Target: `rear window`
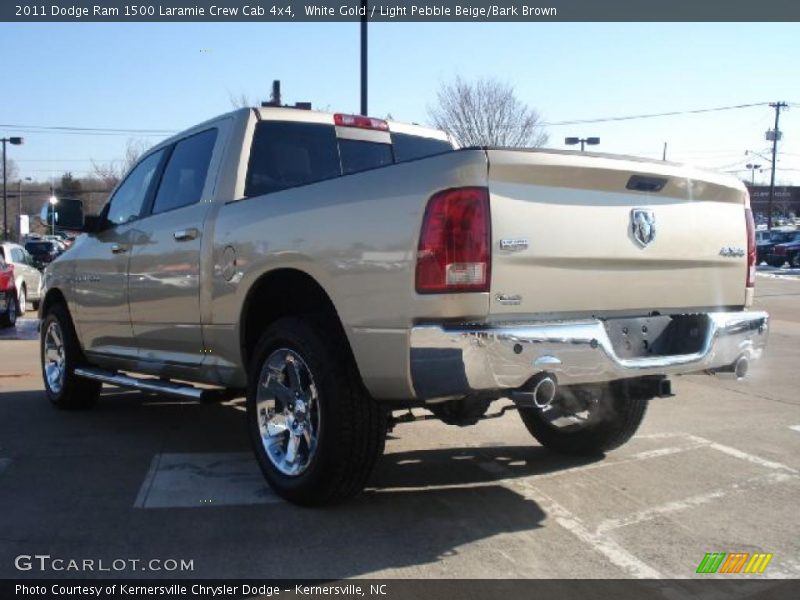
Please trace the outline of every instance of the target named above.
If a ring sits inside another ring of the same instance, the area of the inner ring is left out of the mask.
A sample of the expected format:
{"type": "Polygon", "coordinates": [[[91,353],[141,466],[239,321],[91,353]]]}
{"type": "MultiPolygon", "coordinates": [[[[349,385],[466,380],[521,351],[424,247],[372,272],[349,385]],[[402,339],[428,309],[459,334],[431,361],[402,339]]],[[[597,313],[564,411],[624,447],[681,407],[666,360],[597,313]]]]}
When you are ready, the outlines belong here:
{"type": "Polygon", "coordinates": [[[245,183],[245,197],[251,197],[401,162],[447,152],[453,149],[449,142],[440,140],[399,133],[392,134],[392,144],[337,138],[335,126],[326,124],[271,121],[262,121],[256,124],[245,183]]]}
{"type": "Polygon", "coordinates": [[[255,196],[335,177],[341,174],[334,127],[330,125],[310,123],[291,123],[271,121],[262,121],[257,124],[252,144],[245,189],[245,196],[255,196]]]}
{"type": "Polygon", "coordinates": [[[339,148],[342,170],[343,174],[349,174],[391,164],[393,163],[392,146],[388,144],[370,142],[345,139],[339,139],[339,148]]]}
{"type": "Polygon", "coordinates": [[[394,133],[391,135],[394,152],[396,162],[412,160],[450,151],[453,149],[449,142],[441,140],[399,133],[394,133]]]}

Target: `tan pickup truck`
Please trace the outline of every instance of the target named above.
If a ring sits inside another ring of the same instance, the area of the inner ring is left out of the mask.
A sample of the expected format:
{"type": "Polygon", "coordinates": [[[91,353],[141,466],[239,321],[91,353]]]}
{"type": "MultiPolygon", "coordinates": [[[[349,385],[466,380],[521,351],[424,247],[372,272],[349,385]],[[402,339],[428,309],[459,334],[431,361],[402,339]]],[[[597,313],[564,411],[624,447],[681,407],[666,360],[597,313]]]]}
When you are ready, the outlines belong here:
{"type": "Polygon", "coordinates": [[[61,409],[94,404],[103,383],[192,398],[246,395],[248,425],[257,459],[269,484],[283,497],[301,504],[325,504],[360,492],[383,449],[386,430],[398,422],[432,415],[406,410],[423,407],[447,424],[470,425],[487,416],[491,402],[508,398],[534,437],[549,449],[574,454],[599,454],[623,444],[635,433],[650,398],[671,395],[669,375],[722,372],[741,378],[766,344],[768,316],[752,310],[755,257],[753,225],[746,188],[733,178],[670,163],[576,152],[479,148],[454,149],[443,132],[365,117],[272,107],[238,110],[189,129],[151,149],[118,185],[100,216],[62,215],[62,225],[85,231],[70,250],[47,268],[40,311],[42,372],[48,398],[61,409]]]}

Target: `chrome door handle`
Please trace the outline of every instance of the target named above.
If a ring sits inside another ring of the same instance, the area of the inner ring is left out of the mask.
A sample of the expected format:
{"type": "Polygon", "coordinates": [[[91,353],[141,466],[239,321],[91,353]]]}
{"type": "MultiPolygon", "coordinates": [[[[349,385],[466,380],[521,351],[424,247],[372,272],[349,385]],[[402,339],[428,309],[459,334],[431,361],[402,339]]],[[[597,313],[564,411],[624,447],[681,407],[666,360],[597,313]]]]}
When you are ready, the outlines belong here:
{"type": "Polygon", "coordinates": [[[173,236],[176,241],[188,241],[196,239],[199,235],[199,231],[195,228],[184,229],[178,230],[173,233],[173,236]]]}
{"type": "Polygon", "coordinates": [[[111,247],[111,252],[115,254],[122,254],[128,251],[128,247],[123,245],[117,244],[113,244],[111,247]]]}

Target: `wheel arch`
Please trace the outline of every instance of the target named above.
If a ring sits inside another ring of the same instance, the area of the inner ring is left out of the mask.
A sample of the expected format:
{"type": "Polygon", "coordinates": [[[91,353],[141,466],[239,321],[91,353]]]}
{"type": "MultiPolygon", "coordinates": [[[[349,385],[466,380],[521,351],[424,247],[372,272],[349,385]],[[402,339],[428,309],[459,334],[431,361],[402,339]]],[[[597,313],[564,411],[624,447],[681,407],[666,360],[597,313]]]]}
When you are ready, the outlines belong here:
{"type": "Polygon", "coordinates": [[[64,305],[69,313],[69,307],[65,296],[61,290],[57,288],[52,288],[47,291],[45,296],[41,299],[39,307],[39,314],[40,318],[43,318],[51,307],[60,303],[64,305]]]}
{"type": "Polygon", "coordinates": [[[257,343],[261,335],[269,324],[282,317],[313,314],[322,316],[330,320],[354,366],[358,370],[346,331],[336,308],[330,296],[323,286],[313,276],[302,270],[295,268],[279,268],[264,273],[250,286],[242,306],[239,322],[239,336],[243,365],[247,371],[257,343]]]}

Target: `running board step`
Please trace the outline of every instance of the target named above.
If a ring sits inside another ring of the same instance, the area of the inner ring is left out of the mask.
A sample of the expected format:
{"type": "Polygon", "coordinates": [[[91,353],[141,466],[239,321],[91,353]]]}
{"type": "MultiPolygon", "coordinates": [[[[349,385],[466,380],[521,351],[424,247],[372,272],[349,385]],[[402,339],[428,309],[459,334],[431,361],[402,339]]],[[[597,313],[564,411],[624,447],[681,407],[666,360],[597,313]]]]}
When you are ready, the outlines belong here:
{"type": "Polygon", "coordinates": [[[102,382],[111,385],[153,393],[158,393],[188,399],[203,401],[214,400],[226,390],[212,389],[202,389],[186,384],[180,384],[153,378],[138,378],[96,368],[77,368],[73,371],[77,376],[102,382]]]}

